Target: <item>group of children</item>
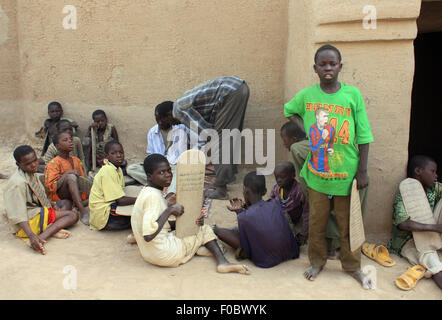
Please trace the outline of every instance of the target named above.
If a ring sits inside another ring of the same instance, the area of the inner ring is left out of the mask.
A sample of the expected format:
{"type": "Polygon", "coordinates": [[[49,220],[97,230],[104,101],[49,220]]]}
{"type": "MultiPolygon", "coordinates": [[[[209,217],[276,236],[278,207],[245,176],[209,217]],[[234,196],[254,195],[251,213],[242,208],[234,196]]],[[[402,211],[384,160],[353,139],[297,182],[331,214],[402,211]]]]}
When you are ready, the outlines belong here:
{"type": "MultiPolygon", "coordinates": [[[[80,220],[95,230],[115,230],[132,229],[133,235],[127,239],[137,244],[144,260],[155,265],[175,267],[188,261],[195,255],[213,256],[217,263],[217,271],[250,274],[248,267],[242,264],[232,264],[226,258],[216,239],[221,240],[233,248],[237,259],[249,259],[259,267],[270,268],[286,260],[299,258],[300,246],[308,245],[308,256],[311,266],[304,273],[306,280],[315,280],[329,259],[340,259],[343,269],[360,282],[364,289],[371,289],[374,285],[371,279],[361,271],[361,252],[378,262],[383,246],[373,246],[350,250],[349,233],[351,187],[355,178],[361,201],[361,210],[364,217],[368,182],[367,164],[369,145],[373,140],[362,96],[358,89],[337,80],[342,67],[341,55],[338,49],[330,45],[324,45],[317,50],[314,59],[314,69],[319,78],[319,83],[302,90],[284,106],[284,116],[290,120],[281,127],[281,137],[285,147],[290,151],[293,160],[279,163],[274,170],[276,183],[266,201],[262,198],[267,194],[265,178],[254,171],[247,174],[244,179],[243,200],[236,198],[230,200],[229,210],[237,214],[238,227],[232,228],[210,227],[204,224],[203,213],[195,222],[199,227],[197,235],[180,239],[175,234],[175,218],[183,214],[186,209],[176,202],[175,187],[176,165],[179,155],[185,150],[202,146],[189,144],[189,135],[195,134],[184,125],[174,123],[172,115],[174,103],[166,100],[155,108],[156,125],[148,133],[147,156],[143,163],[128,165],[115,126],[108,123],[105,112],[97,109],[92,116],[94,122],[89,128],[82,145],[74,133],[78,126],[71,120],[62,118],[63,112],[60,103],[50,103],[48,109],[49,119],[45,121],[43,129],[45,140],[43,159],[38,159],[34,150],[28,146],[20,146],[13,152],[18,169],[8,182],[4,196],[7,216],[17,236],[29,240],[31,247],[44,254],[44,244],[50,236],[67,237],[70,231],[64,230],[80,220]],[[125,172],[143,186],[130,193],[125,185],[125,172]],[[36,174],[43,166],[44,170],[43,185],[36,174]],[[87,174],[97,167],[99,172],[87,174]]],[[[412,221],[413,216],[399,193],[395,200],[393,218],[393,234],[389,249],[428,272],[442,289],[442,265],[436,252],[442,248],[435,239],[426,251],[412,242],[415,232],[426,231],[436,233],[440,240],[442,214],[435,216],[434,224],[412,221]]],[[[409,163],[409,177],[418,181],[425,190],[430,207],[434,209],[442,196],[441,185],[437,182],[436,163],[429,157],[415,157],[409,163]]],[[[417,267],[397,279],[398,287],[408,291],[423,276],[417,267]]]]}

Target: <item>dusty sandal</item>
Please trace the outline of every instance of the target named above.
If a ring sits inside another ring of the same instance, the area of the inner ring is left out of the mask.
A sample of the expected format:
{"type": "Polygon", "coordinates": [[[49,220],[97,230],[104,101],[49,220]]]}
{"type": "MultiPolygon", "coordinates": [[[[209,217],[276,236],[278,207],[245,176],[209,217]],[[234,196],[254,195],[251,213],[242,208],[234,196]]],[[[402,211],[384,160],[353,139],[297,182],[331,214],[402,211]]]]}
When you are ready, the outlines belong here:
{"type": "Polygon", "coordinates": [[[422,266],[418,265],[417,265],[410,268],[399,277],[396,279],[395,283],[397,287],[401,289],[406,291],[410,290],[415,287],[417,283],[424,275],[426,271],[426,268],[422,266]]]}
{"type": "Polygon", "coordinates": [[[362,251],[366,256],[382,265],[382,266],[389,267],[396,265],[394,260],[390,258],[388,250],[382,245],[378,245],[366,243],[364,243],[362,247],[362,251]]]}

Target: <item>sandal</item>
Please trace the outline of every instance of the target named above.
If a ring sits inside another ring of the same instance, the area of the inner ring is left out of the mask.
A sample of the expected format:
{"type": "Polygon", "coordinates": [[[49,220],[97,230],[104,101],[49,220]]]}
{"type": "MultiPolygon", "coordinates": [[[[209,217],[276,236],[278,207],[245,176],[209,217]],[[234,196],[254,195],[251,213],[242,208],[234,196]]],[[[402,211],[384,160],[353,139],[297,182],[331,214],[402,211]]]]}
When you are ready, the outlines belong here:
{"type": "Polygon", "coordinates": [[[389,253],[387,249],[382,245],[378,245],[374,244],[364,243],[362,246],[362,252],[368,257],[373,260],[377,262],[381,265],[386,267],[390,267],[395,265],[395,261],[389,257],[389,253]]]}
{"type": "Polygon", "coordinates": [[[397,287],[401,289],[406,291],[410,290],[415,287],[417,283],[424,275],[426,271],[426,268],[420,265],[416,265],[411,268],[410,268],[399,277],[396,279],[395,283],[397,287]]]}

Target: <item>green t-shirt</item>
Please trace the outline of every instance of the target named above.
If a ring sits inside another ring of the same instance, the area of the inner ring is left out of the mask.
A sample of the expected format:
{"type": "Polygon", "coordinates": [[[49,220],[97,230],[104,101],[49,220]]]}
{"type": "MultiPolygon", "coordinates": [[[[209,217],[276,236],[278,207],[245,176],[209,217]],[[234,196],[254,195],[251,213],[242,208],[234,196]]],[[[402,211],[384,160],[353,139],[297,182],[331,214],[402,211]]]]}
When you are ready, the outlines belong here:
{"type": "Polygon", "coordinates": [[[359,90],[355,87],[341,83],[341,87],[338,92],[331,94],[324,93],[318,84],[303,89],[289,102],[284,105],[284,116],[289,117],[296,113],[303,119],[305,128],[310,144],[310,151],[300,174],[305,180],[309,187],[321,193],[345,196],[350,194],[352,182],[357,171],[359,160],[359,152],[356,144],[366,144],[372,142],[373,138],[365,108],[363,98],[359,90]],[[321,110],[317,116],[316,113],[317,108],[321,110]]]}

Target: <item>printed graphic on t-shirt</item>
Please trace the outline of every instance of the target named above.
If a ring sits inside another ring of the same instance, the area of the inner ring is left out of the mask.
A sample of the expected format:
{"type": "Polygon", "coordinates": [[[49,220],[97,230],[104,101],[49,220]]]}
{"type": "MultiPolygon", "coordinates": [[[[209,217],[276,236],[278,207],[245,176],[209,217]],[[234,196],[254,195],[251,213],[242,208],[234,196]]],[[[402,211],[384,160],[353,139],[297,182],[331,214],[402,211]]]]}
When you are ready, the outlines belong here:
{"type": "MultiPolygon", "coordinates": [[[[348,174],[345,172],[334,172],[330,169],[330,165],[335,170],[339,168],[344,162],[343,153],[334,151],[333,144],[338,141],[338,137],[342,138],[341,141],[342,144],[348,144],[348,138],[341,129],[337,137],[335,137],[337,118],[333,118],[329,120],[329,108],[316,106],[316,104],[311,104],[307,103],[307,110],[309,110],[309,106],[315,105],[315,113],[316,121],[309,129],[309,136],[311,151],[311,158],[308,163],[308,169],[314,174],[324,178],[347,178],[348,174]]],[[[346,119],[343,123],[348,122],[346,119]]],[[[348,128],[346,132],[348,135],[348,128]]],[[[345,109],[341,107],[343,111],[345,109]]]]}

